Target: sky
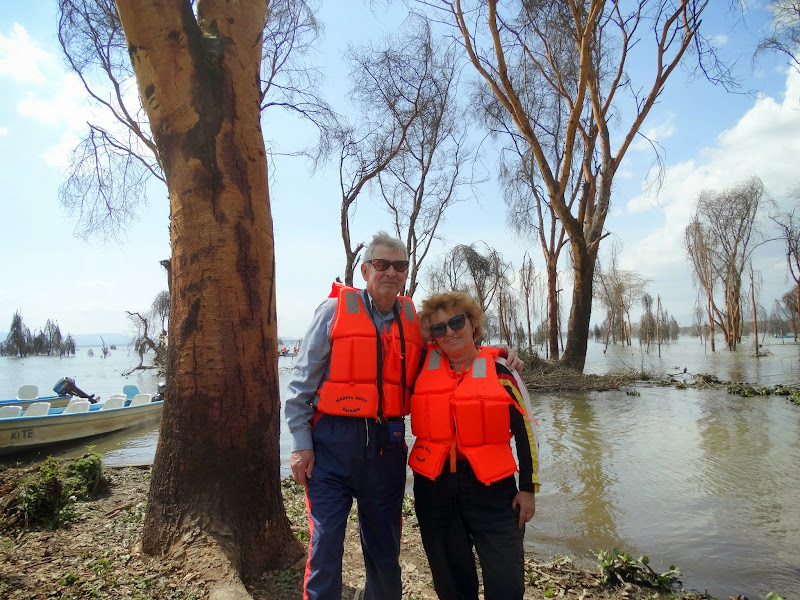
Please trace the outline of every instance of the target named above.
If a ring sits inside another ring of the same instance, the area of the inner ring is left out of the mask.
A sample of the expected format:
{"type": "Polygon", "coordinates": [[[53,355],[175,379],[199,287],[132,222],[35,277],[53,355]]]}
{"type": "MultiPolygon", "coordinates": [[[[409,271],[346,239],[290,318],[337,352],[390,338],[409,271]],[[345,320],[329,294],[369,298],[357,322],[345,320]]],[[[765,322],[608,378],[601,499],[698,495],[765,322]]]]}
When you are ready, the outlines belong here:
{"type": "MultiPolygon", "coordinates": [[[[134,224],[113,240],[76,238],[77,217],[60,206],[58,196],[69,157],[93,113],[80,83],[66,68],[58,46],[56,2],[11,3],[0,15],[0,220],[0,332],[6,331],[16,310],[32,330],[42,328],[48,318],[57,321],[63,334],[134,333],[125,311],[146,311],[167,282],[159,261],[169,256],[167,196],[164,186],[152,185],[134,224]]],[[[763,3],[748,0],[744,21],[722,12],[705,15],[705,33],[733,66],[747,93],[730,93],[682,70],[676,72],[641,129],[663,149],[666,177],[656,193],[648,183],[654,156],[648,144],[638,143],[628,152],[615,179],[612,206],[605,228],[621,246],[619,266],[649,280],[648,291],[683,325],[691,324],[696,295],[683,246],[683,233],[700,190],[725,188],[757,174],[781,211],[792,209],[788,194],[800,181],[800,76],[775,55],[753,59],[753,51],[769,22],[763,3]]],[[[328,295],[332,279],[343,274],[345,260],[339,226],[340,193],[335,165],[313,171],[304,159],[290,155],[308,130],[289,118],[270,116],[266,122],[267,148],[272,153],[271,196],[276,245],[276,281],[279,336],[291,340],[303,335],[316,305],[328,295]]],[[[324,1],[317,14],[325,32],[312,61],[324,71],[326,99],[340,112],[348,112],[348,69],[342,55],[350,44],[363,44],[397,28],[400,8],[373,11],[361,0],[324,1]]],[[[493,176],[449,212],[429,261],[456,244],[484,241],[518,267],[526,250],[533,255],[536,269],[544,268],[538,245],[512,235],[507,226],[501,188],[493,176]]],[[[790,288],[782,245],[773,241],[758,250],[753,264],[763,280],[758,302],[767,307],[790,288]]],[[[391,230],[391,220],[372,191],[367,191],[350,223],[354,241],[367,241],[377,229],[391,230]]],[[[496,170],[493,156],[482,159],[492,173],[496,170]]],[[[602,310],[595,306],[592,323],[602,321],[602,310]]],[[[426,297],[424,288],[414,296],[417,303],[426,297]]],[[[712,3],[718,11],[728,3],[712,3]]]]}

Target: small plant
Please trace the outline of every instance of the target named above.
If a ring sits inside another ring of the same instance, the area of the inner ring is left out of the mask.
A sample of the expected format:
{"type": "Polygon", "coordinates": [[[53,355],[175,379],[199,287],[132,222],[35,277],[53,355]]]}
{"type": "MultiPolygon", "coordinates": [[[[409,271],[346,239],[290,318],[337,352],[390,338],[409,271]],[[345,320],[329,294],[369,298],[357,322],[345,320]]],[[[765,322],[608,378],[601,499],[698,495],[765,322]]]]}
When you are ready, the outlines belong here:
{"type": "Polygon", "coordinates": [[[276,572],[273,578],[273,582],[277,588],[285,592],[289,592],[300,589],[300,574],[298,571],[291,569],[286,569],[281,571],[276,572]]]}
{"type": "Polygon", "coordinates": [[[404,494],[402,505],[402,513],[404,517],[411,517],[415,516],[415,506],[413,497],[407,494],[404,494]]]}
{"type": "Polygon", "coordinates": [[[79,577],[73,573],[68,571],[59,579],[59,585],[66,587],[73,585],[80,581],[79,577]]]}
{"type": "Polygon", "coordinates": [[[680,575],[679,570],[672,564],[666,573],[658,574],[649,565],[649,559],[646,555],[635,560],[629,553],[621,552],[615,548],[610,551],[600,548],[596,556],[600,561],[599,565],[602,583],[633,583],[652,587],[663,590],[669,590],[680,575]]]}
{"type": "Polygon", "coordinates": [[[65,467],[61,462],[51,458],[44,462],[38,469],[24,480],[20,487],[20,506],[27,524],[40,525],[46,528],[56,528],[61,522],[75,518],[73,507],[76,501],[91,497],[107,484],[102,472],[101,455],[92,452],[65,467]]]}

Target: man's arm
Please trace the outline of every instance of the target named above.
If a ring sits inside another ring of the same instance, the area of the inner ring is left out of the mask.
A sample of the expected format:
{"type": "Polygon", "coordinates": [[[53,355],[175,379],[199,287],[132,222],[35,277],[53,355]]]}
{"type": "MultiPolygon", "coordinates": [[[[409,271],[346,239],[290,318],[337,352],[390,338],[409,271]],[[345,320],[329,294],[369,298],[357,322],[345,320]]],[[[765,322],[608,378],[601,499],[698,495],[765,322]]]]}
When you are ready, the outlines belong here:
{"type": "Polygon", "coordinates": [[[286,421],[293,439],[293,450],[290,460],[293,476],[298,483],[305,485],[307,477],[312,477],[314,458],[311,430],[311,423],[314,413],[313,400],[328,371],[332,344],[330,336],[331,326],[336,307],[336,299],[329,299],[322,303],[317,309],[301,346],[288,388],[284,407],[286,421]]]}
{"type": "Polygon", "coordinates": [[[512,371],[516,371],[521,375],[524,368],[524,361],[521,360],[514,349],[504,343],[499,343],[494,347],[500,349],[506,359],[506,366],[512,371]]]}

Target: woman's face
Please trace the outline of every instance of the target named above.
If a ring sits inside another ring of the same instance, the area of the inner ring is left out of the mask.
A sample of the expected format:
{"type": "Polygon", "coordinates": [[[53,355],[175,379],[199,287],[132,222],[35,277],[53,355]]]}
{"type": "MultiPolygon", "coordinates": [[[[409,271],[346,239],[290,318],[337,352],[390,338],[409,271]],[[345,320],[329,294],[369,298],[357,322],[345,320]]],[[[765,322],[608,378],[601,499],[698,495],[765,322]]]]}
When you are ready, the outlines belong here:
{"type": "Polygon", "coordinates": [[[439,309],[430,317],[431,336],[448,356],[457,356],[471,351],[474,347],[474,327],[469,317],[463,312],[452,309],[439,309]],[[453,326],[458,327],[463,321],[463,326],[454,331],[453,326]],[[445,333],[438,338],[436,334],[441,334],[442,329],[445,333]]]}

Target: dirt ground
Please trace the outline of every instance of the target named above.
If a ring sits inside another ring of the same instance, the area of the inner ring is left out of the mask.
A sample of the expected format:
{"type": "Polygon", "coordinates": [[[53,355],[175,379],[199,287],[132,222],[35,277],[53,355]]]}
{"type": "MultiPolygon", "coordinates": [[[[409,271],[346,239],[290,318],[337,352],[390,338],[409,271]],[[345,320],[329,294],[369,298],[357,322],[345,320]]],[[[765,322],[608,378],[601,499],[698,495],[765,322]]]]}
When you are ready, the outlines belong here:
{"type": "MultiPolygon", "coordinates": [[[[139,547],[150,477],[150,467],[127,467],[105,470],[111,487],[97,499],[77,504],[77,518],[56,531],[8,529],[0,534],[0,599],[29,600],[69,598],[206,599],[214,583],[213,564],[187,564],[143,555],[139,547]]],[[[598,570],[577,568],[567,557],[543,557],[527,556],[526,576],[528,583],[525,598],[568,598],[578,600],[639,600],[672,597],[662,591],[660,595],[650,588],[601,585],[598,570]]],[[[436,599],[410,499],[405,507],[401,559],[405,599],[436,599]]],[[[267,574],[249,590],[254,600],[301,600],[302,560],[291,568],[267,574]]],[[[347,536],[343,569],[344,599],[353,598],[364,579],[362,558],[355,517],[351,515],[347,536]]],[[[283,485],[286,508],[295,530],[301,539],[309,539],[301,488],[286,480],[283,485]]],[[[9,498],[14,470],[0,472],[0,517],[9,498]]],[[[702,598],[694,595],[678,595],[683,598],[702,598]]]]}

